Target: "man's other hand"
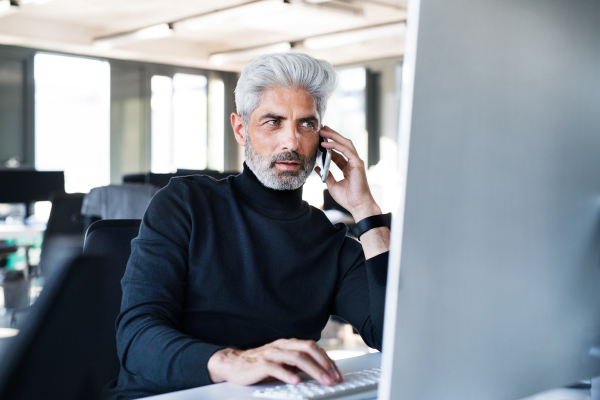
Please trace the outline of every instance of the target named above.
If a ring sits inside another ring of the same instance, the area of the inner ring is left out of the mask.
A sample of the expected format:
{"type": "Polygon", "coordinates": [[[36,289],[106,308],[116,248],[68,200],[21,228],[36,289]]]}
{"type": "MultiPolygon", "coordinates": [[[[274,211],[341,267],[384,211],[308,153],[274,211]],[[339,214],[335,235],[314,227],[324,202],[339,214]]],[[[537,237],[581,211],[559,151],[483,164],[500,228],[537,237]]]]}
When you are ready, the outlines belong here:
{"type": "Polygon", "coordinates": [[[215,352],[208,362],[207,368],[211,379],[214,383],[227,382],[244,385],[250,385],[272,377],[289,384],[298,384],[301,379],[295,372],[302,371],[306,373],[317,381],[328,386],[344,380],[334,361],[330,359],[326,352],[313,341],[290,339],[280,339],[261,347],[244,351],[227,348],[215,352]]]}

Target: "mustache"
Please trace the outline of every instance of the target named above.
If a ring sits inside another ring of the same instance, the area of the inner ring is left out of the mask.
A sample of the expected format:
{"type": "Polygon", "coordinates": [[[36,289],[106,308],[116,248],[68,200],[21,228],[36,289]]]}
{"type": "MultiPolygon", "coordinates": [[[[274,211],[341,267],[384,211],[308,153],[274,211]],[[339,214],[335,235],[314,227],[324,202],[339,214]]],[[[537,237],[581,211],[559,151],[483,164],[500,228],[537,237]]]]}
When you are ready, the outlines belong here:
{"type": "Polygon", "coordinates": [[[308,160],[308,158],[295,152],[284,152],[272,157],[270,161],[270,168],[274,167],[276,163],[283,161],[289,161],[298,162],[302,165],[305,165],[308,160]]]}

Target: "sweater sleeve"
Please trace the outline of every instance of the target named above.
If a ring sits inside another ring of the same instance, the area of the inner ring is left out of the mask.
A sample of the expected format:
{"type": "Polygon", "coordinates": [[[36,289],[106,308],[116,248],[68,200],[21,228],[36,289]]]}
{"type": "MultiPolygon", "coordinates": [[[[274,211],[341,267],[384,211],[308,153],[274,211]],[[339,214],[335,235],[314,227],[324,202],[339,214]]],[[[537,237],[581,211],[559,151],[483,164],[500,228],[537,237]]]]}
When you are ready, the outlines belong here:
{"type": "Polygon", "coordinates": [[[185,294],[189,247],[192,223],[189,207],[189,193],[186,185],[174,179],[167,187],[157,193],[151,202],[143,218],[138,238],[132,240],[132,252],[121,283],[123,292],[121,312],[117,319],[117,347],[122,369],[145,379],[168,390],[177,390],[211,384],[207,368],[207,363],[212,354],[223,347],[203,342],[179,331],[178,326],[185,294]]]}
{"type": "Polygon", "coordinates": [[[389,252],[382,253],[365,261],[361,247],[358,253],[351,250],[355,257],[343,257],[341,261],[350,265],[344,268],[345,272],[340,280],[334,300],[333,310],[332,314],[337,315],[351,324],[360,334],[367,345],[378,350],[382,349],[385,296],[389,252]]]}

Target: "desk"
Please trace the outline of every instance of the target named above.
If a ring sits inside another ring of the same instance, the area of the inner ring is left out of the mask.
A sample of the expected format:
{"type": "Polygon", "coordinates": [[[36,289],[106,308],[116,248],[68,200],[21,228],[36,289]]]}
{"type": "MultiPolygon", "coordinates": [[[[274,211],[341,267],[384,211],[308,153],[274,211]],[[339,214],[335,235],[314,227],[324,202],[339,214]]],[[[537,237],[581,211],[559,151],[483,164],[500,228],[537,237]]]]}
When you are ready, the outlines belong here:
{"type": "MultiPolygon", "coordinates": [[[[258,388],[280,385],[282,383],[274,383],[251,386],[241,386],[228,383],[222,383],[145,398],[155,400],[196,400],[200,399],[205,400],[257,400],[257,398],[252,397],[252,393],[258,388]]],[[[341,360],[336,363],[342,373],[352,372],[372,368],[379,367],[381,360],[381,353],[374,353],[357,357],[341,360]]],[[[521,400],[589,400],[589,390],[556,389],[521,400]]]]}
{"type": "Polygon", "coordinates": [[[8,224],[0,223],[0,240],[7,240],[21,238],[33,238],[31,239],[41,238],[46,228],[46,224],[8,224]]]}

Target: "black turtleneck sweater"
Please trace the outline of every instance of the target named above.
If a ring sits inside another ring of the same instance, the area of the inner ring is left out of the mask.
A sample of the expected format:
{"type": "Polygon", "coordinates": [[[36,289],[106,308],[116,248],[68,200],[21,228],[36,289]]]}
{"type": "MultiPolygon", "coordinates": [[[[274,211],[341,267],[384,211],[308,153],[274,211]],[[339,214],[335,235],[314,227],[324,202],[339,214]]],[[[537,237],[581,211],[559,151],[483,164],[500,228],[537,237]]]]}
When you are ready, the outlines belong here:
{"type": "Polygon", "coordinates": [[[343,224],[332,225],[323,212],[302,201],[302,190],[280,191],[269,189],[262,185],[246,165],[242,174],[218,181],[206,176],[177,177],[155,195],[144,216],[139,235],[132,243],[132,251],[122,282],[123,294],[121,312],[117,320],[117,343],[121,366],[119,378],[111,383],[105,392],[106,397],[124,399],[141,397],[210,384],[207,362],[214,352],[225,347],[245,349],[257,347],[281,338],[292,338],[317,340],[330,315],[340,316],[355,327],[369,346],[381,349],[388,252],[365,261],[360,242],[346,236],[347,229],[343,224]]]}

